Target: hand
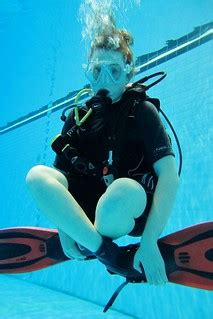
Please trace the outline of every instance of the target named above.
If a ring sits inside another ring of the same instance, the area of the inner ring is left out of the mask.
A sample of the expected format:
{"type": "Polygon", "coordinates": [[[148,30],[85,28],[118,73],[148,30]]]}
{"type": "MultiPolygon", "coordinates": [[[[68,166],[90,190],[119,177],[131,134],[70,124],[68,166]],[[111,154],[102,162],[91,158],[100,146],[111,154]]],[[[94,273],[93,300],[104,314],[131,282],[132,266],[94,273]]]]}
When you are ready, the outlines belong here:
{"type": "Polygon", "coordinates": [[[88,101],[86,103],[87,106],[92,108],[94,110],[99,110],[104,108],[112,104],[112,100],[108,95],[108,91],[106,90],[99,90],[97,94],[94,96],[88,101]]]}
{"type": "Polygon", "coordinates": [[[87,107],[92,109],[92,113],[90,118],[88,122],[90,127],[94,133],[100,131],[106,122],[107,114],[109,114],[109,107],[111,106],[112,102],[111,98],[107,96],[109,91],[105,90],[100,90],[99,92],[88,101],[86,103],[87,107]]]}
{"type": "Polygon", "coordinates": [[[72,258],[79,260],[83,260],[85,259],[85,255],[81,254],[80,250],[77,245],[74,239],[69,236],[63,231],[60,229],[58,229],[59,233],[59,236],[63,251],[65,255],[69,258],[74,259],[72,258]]]}
{"type": "Polygon", "coordinates": [[[81,254],[81,253],[77,246],[76,245],[75,243],[74,245],[70,246],[68,250],[67,248],[65,252],[64,250],[65,255],[69,258],[73,259],[73,258],[80,261],[86,260],[84,259],[86,258],[85,255],[81,254]]]}
{"type": "Polygon", "coordinates": [[[149,284],[160,285],[164,284],[169,281],[168,280],[165,269],[165,264],[158,247],[157,242],[152,243],[142,242],[134,257],[134,268],[140,272],[142,272],[142,267],[140,266],[143,266],[147,281],[149,284]]]}

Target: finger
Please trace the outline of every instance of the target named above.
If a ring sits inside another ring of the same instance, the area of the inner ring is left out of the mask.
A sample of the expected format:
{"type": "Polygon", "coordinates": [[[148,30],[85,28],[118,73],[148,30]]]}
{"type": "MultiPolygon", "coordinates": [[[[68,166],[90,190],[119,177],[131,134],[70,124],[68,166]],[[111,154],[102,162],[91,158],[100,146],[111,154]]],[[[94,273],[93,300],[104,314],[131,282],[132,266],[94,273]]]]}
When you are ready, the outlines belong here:
{"type": "Polygon", "coordinates": [[[167,274],[166,273],[165,264],[162,260],[162,263],[159,263],[158,268],[158,272],[162,282],[167,282],[168,280],[167,274]]]}
{"type": "Polygon", "coordinates": [[[136,269],[138,262],[136,257],[134,257],[133,263],[133,267],[136,269]]]}
{"type": "Polygon", "coordinates": [[[163,284],[164,282],[162,280],[160,273],[158,269],[156,269],[152,275],[153,285],[154,285],[158,286],[163,284]]]}
{"type": "Polygon", "coordinates": [[[151,267],[144,267],[144,271],[147,283],[152,285],[153,283],[153,271],[151,267]]]}
{"type": "Polygon", "coordinates": [[[142,273],[142,270],[140,266],[140,262],[136,262],[134,263],[134,267],[138,272],[142,273]]]}
{"type": "Polygon", "coordinates": [[[165,271],[160,268],[155,269],[157,268],[146,267],[146,269],[144,269],[146,278],[148,283],[152,285],[161,285],[165,284],[168,280],[167,276],[166,275],[165,271]]]}
{"type": "Polygon", "coordinates": [[[157,269],[159,270],[156,270],[154,281],[155,281],[155,285],[164,285],[167,281],[165,277],[163,275],[161,269],[157,269]]]}
{"type": "Polygon", "coordinates": [[[138,259],[136,255],[135,255],[133,263],[134,270],[135,269],[140,272],[141,272],[140,263],[139,257],[138,259]]]}
{"type": "Polygon", "coordinates": [[[85,257],[80,257],[82,258],[77,258],[78,261],[84,261],[85,259],[85,257]]]}
{"type": "Polygon", "coordinates": [[[155,280],[153,274],[151,272],[147,272],[146,275],[147,282],[151,285],[154,285],[155,284],[155,280]]]}
{"type": "Polygon", "coordinates": [[[160,273],[157,269],[150,269],[147,273],[147,280],[149,284],[157,286],[158,285],[160,285],[164,283],[161,278],[160,273]]]}
{"type": "Polygon", "coordinates": [[[168,278],[166,273],[165,264],[162,258],[162,263],[159,263],[157,273],[158,271],[159,282],[160,280],[161,284],[167,282],[168,282],[168,278]]]}
{"type": "Polygon", "coordinates": [[[85,258],[86,257],[79,252],[77,251],[73,251],[70,253],[72,256],[72,257],[78,260],[81,260],[85,258]]]}
{"type": "Polygon", "coordinates": [[[156,285],[164,285],[165,283],[165,281],[163,277],[162,278],[162,274],[160,270],[158,269],[156,272],[156,285]]]}
{"type": "Polygon", "coordinates": [[[164,283],[168,282],[168,277],[167,277],[165,269],[162,269],[159,271],[161,279],[164,283]]]}
{"type": "Polygon", "coordinates": [[[145,273],[145,272],[143,264],[140,262],[139,261],[140,270],[144,275],[145,273]]]}

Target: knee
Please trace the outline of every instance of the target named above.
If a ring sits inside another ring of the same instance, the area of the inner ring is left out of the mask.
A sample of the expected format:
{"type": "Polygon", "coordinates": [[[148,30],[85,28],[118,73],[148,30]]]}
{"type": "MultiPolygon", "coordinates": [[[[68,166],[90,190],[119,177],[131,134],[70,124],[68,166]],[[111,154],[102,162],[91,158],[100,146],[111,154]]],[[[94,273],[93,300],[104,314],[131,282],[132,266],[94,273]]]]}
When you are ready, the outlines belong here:
{"type": "Polygon", "coordinates": [[[45,172],[45,167],[41,165],[37,165],[37,166],[32,167],[26,176],[26,183],[28,188],[30,192],[34,193],[38,191],[41,192],[41,191],[45,191],[48,186],[48,177],[46,173],[45,172]]]}
{"type": "Polygon", "coordinates": [[[142,212],[145,207],[147,198],[146,193],[143,187],[136,181],[132,179],[128,178],[120,178],[116,180],[108,187],[108,188],[106,192],[114,202],[121,203],[121,202],[126,204],[125,205],[129,207],[133,206],[141,208],[142,212]]]}
{"type": "Polygon", "coordinates": [[[136,218],[140,216],[143,212],[146,206],[147,198],[146,193],[143,187],[136,181],[129,178],[119,178],[112,183],[107,189],[105,193],[99,201],[96,209],[103,211],[100,213],[108,215],[109,217],[110,211],[112,215],[115,215],[115,211],[122,212],[123,216],[127,216],[130,218],[136,218]]]}
{"type": "Polygon", "coordinates": [[[38,165],[31,168],[26,177],[26,181],[27,185],[32,186],[41,185],[47,184],[53,182],[53,183],[58,182],[66,188],[68,189],[68,182],[65,176],[59,171],[53,168],[42,165],[38,165]]]}
{"type": "Polygon", "coordinates": [[[141,192],[143,189],[143,187],[136,181],[130,178],[123,177],[115,180],[107,189],[107,190],[112,191],[116,190],[117,194],[118,192],[122,194],[125,192],[126,193],[127,191],[134,192],[141,192]]]}
{"type": "Polygon", "coordinates": [[[42,165],[37,165],[33,167],[32,167],[28,173],[27,173],[26,177],[26,181],[27,185],[30,185],[38,183],[45,179],[46,171],[46,167],[42,165]]]}

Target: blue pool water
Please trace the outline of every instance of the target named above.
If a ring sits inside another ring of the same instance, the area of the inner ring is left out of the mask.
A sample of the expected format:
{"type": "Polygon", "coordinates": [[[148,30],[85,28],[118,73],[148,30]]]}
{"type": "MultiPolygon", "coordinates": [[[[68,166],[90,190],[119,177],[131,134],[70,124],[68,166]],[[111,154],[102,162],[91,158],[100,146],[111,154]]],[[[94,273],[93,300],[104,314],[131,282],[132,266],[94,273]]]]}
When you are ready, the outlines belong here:
{"type": "MultiPolygon", "coordinates": [[[[85,53],[84,44],[81,39],[81,27],[78,21],[78,11],[81,1],[57,0],[38,1],[4,0],[0,2],[0,38],[2,42],[0,68],[1,75],[0,84],[1,112],[0,119],[0,137],[1,201],[0,228],[19,226],[33,226],[55,228],[37,209],[25,185],[25,176],[33,165],[39,164],[51,165],[55,157],[50,148],[50,139],[60,132],[62,125],[60,120],[61,110],[45,112],[43,106],[48,105],[50,111],[53,102],[82,87],[87,83],[80,65],[85,61],[85,53]]],[[[144,0],[140,7],[129,6],[124,26],[133,33],[135,40],[135,57],[139,57],[142,72],[137,78],[162,70],[167,73],[166,79],[149,91],[149,95],[160,98],[162,107],[175,127],[181,144],[183,155],[183,165],[180,188],[173,212],[163,234],[167,234],[191,225],[212,220],[212,210],[211,206],[213,169],[212,160],[212,106],[213,100],[212,85],[213,81],[212,38],[212,1],[203,0],[173,1],[164,1],[144,0]]],[[[0,319],[37,318],[103,318],[196,319],[211,319],[213,311],[213,300],[211,292],[172,284],[160,287],[138,284],[129,284],[121,293],[110,311],[106,314],[101,313],[104,306],[123,279],[110,276],[97,261],[82,262],[72,261],[32,273],[0,277],[0,319]]],[[[177,148],[172,133],[167,129],[173,140],[177,163],[179,159],[177,148]]],[[[126,237],[119,240],[123,245],[132,242],[131,238],[126,237]]]]}
{"type": "Polygon", "coordinates": [[[24,281],[21,281],[14,278],[4,276],[0,278],[2,295],[1,296],[1,319],[17,319],[28,318],[32,319],[45,318],[49,319],[56,318],[70,319],[81,318],[89,319],[98,318],[105,318],[114,319],[112,318],[125,319],[132,318],[132,316],[125,315],[115,311],[110,311],[106,314],[102,313],[102,307],[87,301],[59,292],[24,281]]]}

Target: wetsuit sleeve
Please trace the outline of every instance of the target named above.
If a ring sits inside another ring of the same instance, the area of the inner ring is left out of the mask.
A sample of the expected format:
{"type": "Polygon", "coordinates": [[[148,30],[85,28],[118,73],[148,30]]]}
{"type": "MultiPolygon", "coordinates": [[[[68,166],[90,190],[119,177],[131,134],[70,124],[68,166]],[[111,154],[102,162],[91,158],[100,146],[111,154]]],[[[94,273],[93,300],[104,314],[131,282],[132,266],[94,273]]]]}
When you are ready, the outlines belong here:
{"type": "Polygon", "coordinates": [[[148,162],[152,164],[161,158],[166,156],[171,155],[175,156],[172,147],[171,141],[160,118],[159,114],[155,106],[151,102],[145,101],[139,104],[135,113],[136,124],[137,136],[139,140],[139,144],[138,146],[143,148],[145,157],[148,162]]]}
{"type": "MultiPolygon", "coordinates": [[[[59,155],[56,155],[53,165],[56,168],[62,171],[67,172],[70,170],[70,166],[69,162],[63,154],[59,155]]],[[[75,124],[74,117],[74,113],[73,109],[72,109],[68,116],[64,125],[61,133],[62,135],[69,131],[74,125],[75,124]]]]}

